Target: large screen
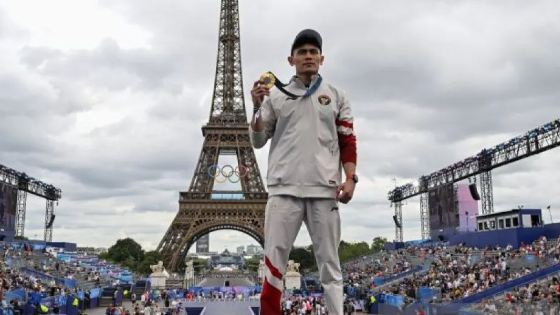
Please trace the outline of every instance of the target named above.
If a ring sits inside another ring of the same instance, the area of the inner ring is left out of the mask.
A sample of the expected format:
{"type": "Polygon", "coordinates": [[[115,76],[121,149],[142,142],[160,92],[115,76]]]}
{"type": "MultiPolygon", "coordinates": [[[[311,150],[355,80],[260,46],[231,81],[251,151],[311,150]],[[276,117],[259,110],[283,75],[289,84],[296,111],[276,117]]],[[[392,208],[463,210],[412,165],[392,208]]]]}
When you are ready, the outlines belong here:
{"type": "Polygon", "coordinates": [[[196,243],[196,253],[208,253],[209,251],[209,234],[206,234],[198,239],[196,243]]]}
{"type": "Polygon", "coordinates": [[[476,217],[478,214],[478,201],[474,200],[470,192],[469,185],[467,184],[458,184],[458,197],[459,205],[460,223],[459,230],[462,232],[471,231],[475,231],[477,228],[476,217]]]}
{"type": "Polygon", "coordinates": [[[15,229],[16,214],[17,202],[17,189],[11,186],[0,183],[0,228],[6,231],[14,231],[15,229]]]}
{"type": "Polygon", "coordinates": [[[458,208],[455,204],[455,193],[453,184],[448,184],[429,191],[428,203],[430,215],[430,229],[433,230],[459,227],[459,217],[458,208]]]}

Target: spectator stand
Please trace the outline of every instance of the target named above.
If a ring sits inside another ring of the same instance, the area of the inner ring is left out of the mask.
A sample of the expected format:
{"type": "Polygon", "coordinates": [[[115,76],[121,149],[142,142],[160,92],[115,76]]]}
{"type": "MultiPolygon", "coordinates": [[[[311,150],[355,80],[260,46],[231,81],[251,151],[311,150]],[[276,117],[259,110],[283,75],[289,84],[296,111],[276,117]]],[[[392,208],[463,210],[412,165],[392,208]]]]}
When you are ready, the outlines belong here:
{"type": "MultiPolygon", "coordinates": [[[[64,253],[62,248],[54,249],[43,244],[30,244],[26,242],[3,243],[1,249],[4,259],[1,263],[6,266],[3,271],[11,276],[3,281],[13,280],[9,291],[5,291],[3,295],[3,314],[14,315],[30,315],[37,312],[37,307],[51,310],[56,307],[60,314],[75,315],[80,310],[98,307],[106,301],[108,304],[121,305],[123,298],[123,285],[110,286],[111,282],[107,283],[109,287],[101,288],[101,281],[90,276],[100,274],[93,270],[102,265],[107,271],[101,273],[112,279],[125,282],[132,282],[132,275],[122,268],[101,262],[95,257],[88,257],[75,253],[64,253]],[[61,294],[52,295],[60,290],[61,294]],[[59,254],[62,259],[58,259],[59,254]]],[[[129,293],[136,284],[126,284],[129,293]]],[[[142,289],[149,288],[149,282],[144,281],[142,289]]]]}
{"type": "Polygon", "coordinates": [[[490,312],[497,313],[498,308],[501,312],[515,314],[513,313],[527,314],[536,313],[539,311],[545,314],[557,314],[560,306],[559,275],[558,273],[548,277],[526,285],[522,285],[514,288],[510,291],[492,298],[482,301],[478,304],[473,304],[470,308],[461,310],[459,314],[472,315],[478,315],[490,312]]]}
{"type": "MultiPolygon", "coordinates": [[[[414,246],[398,249],[408,251],[411,256],[422,256],[426,259],[443,266],[452,263],[464,266],[468,260],[467,266],[472,269],[473,265],[480,263],[481,268],[499,268],[499,261],[507,260],[508,270],[523,269],[528,267],[534,270],[556,263],[560,260],[558,253],[558,239],[547,243],[545,238],[538,238],[533,244],[520,247],[517,251],[511,248],[501,249],[499,247],[492,251],[487,249],[479,250],[462,245],[454,247],[441,246],[437,248],[427,250],[431,246],[414,246]]],[[[414,312],[422,309],[426,311],[430,309],[445,311],[441,304],[444,300],[440,294],[436,295],[425,293],[438,288],[421,286],[422,282],[416,283],[419,290],[415,290],[417,294],[410,294],[410,289],[402,284],[412,284],[423,278],[428,279],[433,278],[432,274],[427,278],[425,274],[418,273],[393,283],[388,283],[369,291],[370,295],[367,299],[366,308],[375,313],[392,314],[404,312],[414,314],[414,312]],[[418,300],[405,297],[404,291],[408,297],[412,296],[418,300]]],[[[443,269],[443,274],[448,273],[443,269]]],[[[464,274],[459,270],[459,275],[464,274]]],[[[504,290],[505,286],[499,286],[504,290]]]]}
{"type": "MultiPolygon", "coordinates": [[[[477,312],[472,310],[473,306],[481,302],[493,299],[505,294],[509,291],[514,291],[517,289],[524,287],[528,287],[530,284],[537,283],[541,280],[547,280],[553,276],[557,276],[560,272],[560,264],[556,264],[528,274],[524,276],[510,281],[501,286],[490,288],[480,293],[465,298],[454,303],[459,305],[460,314],[469,315],[477,312]]],[[[457,309],[457,307],[453,307],[453,309],[457,309]]]]}
{"type": "MultiPolygon", "coordinates": [[[[75,294],[54,296],[48,296],[47,294],[28,292],[24,289],[19,289],[15,290],[9,291],[4,295],[3,308],[0,312],[0,315],[12,315],[17,314],[32,315],[37,313],[37,308],[45,307],[51,309],[58,307],[60,314],[73,315],[77,315],[80,309],[83,309],[83,302],[85,299],[85,294],[82,290],[75,294]],[[22,302],[21,309],[15,309],[15,304],[11,304],[12,300],[20,301],[22,302]]],[[[38,313],[42,313],[40,310],[38,313]]]]}

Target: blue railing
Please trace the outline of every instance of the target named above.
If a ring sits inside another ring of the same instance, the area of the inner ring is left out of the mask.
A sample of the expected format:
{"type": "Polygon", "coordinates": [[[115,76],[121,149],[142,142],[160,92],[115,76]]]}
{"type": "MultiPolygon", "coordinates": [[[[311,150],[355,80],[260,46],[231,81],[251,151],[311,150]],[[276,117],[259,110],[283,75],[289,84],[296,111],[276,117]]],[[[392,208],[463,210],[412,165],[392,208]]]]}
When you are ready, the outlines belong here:
{"type": "Polygon", "coordinates": [[[69,288],[76,288],[76,280],[72,279],[60,278],[49,275],[39,271],[34,270],[29,268],[24,267],[20,269],[20,270],[29,275],[48,281],[53,281],[57,284],[61,284],[69,288]]]}
{"type": "Polygon", "coordinates": [[[423,266],[418,266],[408,271],[395,275],[385,278],[377,278],[373,280],[373,284],[374,283],[378,286],[387,283],[406,277],[415,273],[423,271],[426,268],[423,266]]]}

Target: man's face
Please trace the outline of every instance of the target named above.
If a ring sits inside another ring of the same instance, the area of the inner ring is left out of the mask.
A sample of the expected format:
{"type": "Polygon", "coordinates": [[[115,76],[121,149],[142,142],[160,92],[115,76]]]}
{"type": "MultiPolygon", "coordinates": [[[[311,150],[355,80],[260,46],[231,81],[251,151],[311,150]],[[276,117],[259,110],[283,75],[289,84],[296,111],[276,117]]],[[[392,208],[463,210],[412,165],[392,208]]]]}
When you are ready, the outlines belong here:
{"type": "Polygon", "coordinates": [[[295,66],[296,70],[296,74],[301,75],[310,75],[317,74],[324,60],[324,56],[321,55],[320,50],[315,46],[310,44],[306,44],[297,48],[293,51],[292,56],[288,57],[288,60],[291,66],[295,66]]]}

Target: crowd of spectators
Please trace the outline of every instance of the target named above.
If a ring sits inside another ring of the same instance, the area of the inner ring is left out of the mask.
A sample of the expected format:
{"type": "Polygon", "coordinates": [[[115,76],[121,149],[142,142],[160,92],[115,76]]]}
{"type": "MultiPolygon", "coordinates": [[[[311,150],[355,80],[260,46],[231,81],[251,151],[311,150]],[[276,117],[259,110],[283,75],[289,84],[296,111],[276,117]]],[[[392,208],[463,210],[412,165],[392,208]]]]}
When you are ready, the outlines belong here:
{"type": "MultiPolygon", "coordinates": [[[[363,289],[353,291],[360,293],[347,299],[345,308],[356,310],[360,306],[352,298],[359,300],[367,299],[367,289],[373,289],[379,292],[407,297],[406,304],[418,298],[418,288],[433,288],[439,292],[430,303],[437,303],[453,301],[484,291],[489,288],[520,277],[548,264],[560,262],[560,244],[556,239],[552,242],[542,237],[531,244],[522,244],[518,250],[509,245],[503,248],[497,246],[479,249],[461,245],[450,247],[444,244],[428,246],[411,246],[394,251],[384,251],[343,264],[345,286],[363,289]],[[424,266],[423,270],[393,282],[376,286],[373,280],[398,275],[411,270],[418,266],[424,266]],[[523,263],[527,254],[536,257],[532,266],[523,263]]],[[[24,302],[16,298],[5,299],[5,292],[25,289],[27,293],[38,292],[53,296],[72,294],[86,286],[95,287],[101,285],[102,276],[77,263],[72,264],[56,259],[54,255],[44,251],[17,250],[4,245],[0,265],[0,296],[4,303],[4,307],[9,306],[13,309],[15,314],[21,314],[24,302]],[[78,288],[74,289],[65,288],[63,284],[39,278],[20,271],[21,266],[32,269],[53,277],[79,280],[78,288]],[[7,264],[10,260],[12,267],[7,264]]],[[[513,314],[530,311],[537,313],[542,311],[548,314],[558,313],[560,302],[560,281],[555,277],[542,282],[526,285],[493,299],[486,300],[475,306],[476,310],[491,313],[506,309],[513,314]]],[[[326,314],[324,303],[321,299],[296,293],[287,293],[283,301],[284,314],[305,314],[311,309],[313,314],[326,314]]],[[[148,306],[152,314],[173,313],[173,304],[164,312],[145,304],[137,305],[130,311],[113,307],[111,312],[130,313],[144,313],[148,306]]],[[[185,300],[240,300],[238,296],[212,295],[208,297],[184,296],[185,300]]],[[[258,300],[258,293],[253,292],[248,299],[258,300]]]]}
{"type": "Polygon", "coordinates": [[[556,275],[544,280],[529,284],[525,284],[499,296],[494,298],[484,300],[471,307],[472,310],[485,314],[538,314],[559,314],[560,308],[560,283],[558,279],[558,275],[556,275]]]}
{"type": "MultiPolygon", "coordinates": [[[[56,258],[55,254],[45,251],[34,251],[29,245],[19,249],[14,248],[7,244],[0,244],[0,299],[4,308],[11,308],[15,314],[22,314],[25,301],[18,296],[16,296],[11,292],[25,292],[24,296],[28,296],[32,293],[39,293],[49,296],[61,296],[75,294],[81,289],[88,290],[101,285],[101,279],[99,274],[77,264],[70,264],[56,258]],[[72,289],[64,286],[63,283],[55,281],[55,278],[60,279],[75,279],[77,282],[77,287],[72,289]],[[41,277],[29,272],[25,272],[23,268],[41,273],[45,277],[41,277]]],[[[57,311],[58,305],[53,305],[50,311],[57,311]]]]}
{"type": "MultiPolygon", "coordinates": [[[[419,288],[431,288],[437,293],[429,303],[442,303],[455,301],[523,276],[543,267],[560,261],[560,246],[557,240],[550,242],[544,236],[530,244],[523,244],[516,250],[510,244],[504,248],[497,246],[488,246],[482,249],[470,247],[463,244],[451,247],[444,243],[425,245],[410,246],[394,251],[384,251],[368,256],[359,258],[343,264],[344,281],[346,288],[354,288],[352,296],[348,296],[345,303],[354,309],[367,308],[368,288],[380,293],[403,296],[405,305],[411,304],[418,298],[419,288]],[[395,281],[376,286],[375,280],[399,275],[415,269],[420,270],[395,281]],[[526,259],[529,254],[534,260],[526,259]],[[361,300],[366,303],[356,302],[361,300]]],[[[516,304],[510,300],[527,300],[529,296],[532,301],[539,300],[530,306],[538,309],[540,305],[556,301],[560,302],[560,286],[557,280],[552,280],[556,288],[555,292],[544,291],[541,284],[528,286],[511,293],[506,300],[485,302],[484,307],[487,311],[496,308],[500,309],[503,303],[516,304]]],[[[299,314],[310,307],[314,314],[320,314],[323,307],[323,301],[297,292],[284,295],[283,304],[284,314],[299,314]]],[[[250,298],[258,301],[258,293],[250,298]]],[[[511,306],[507,309],[513,309],[519,305],[511,306]]],[[[231,300],[236,300],[234,296],[231,300]]]]}
{"type": "MultiPolygon", "coordinates": [[[[367,308],[367,289],[372,289],[384,293],[405,296],[405,306],[417,299],[418,288],[431,288],[439,292],[430,303],[439,303],[453,301],[481,292],[489,288],[520,277],[546,265],[559,262],[560,246],[557,241],[550,242],[542,236],[532,244],[522,244],[520,248],[491,246],[481,249],[460,245],[452,247],[443,244],[427,246],[411,246],[395,251],[388,252],[384,251],[343,264],[346,287],[366,288],[366,291],[354,290],[363,294],[348,296],[345,302],[345,310],[352,312],[367,308]],[[409,271],[419,266],[424,266],[423,270],[391,283],[375,286],[374,279],[390,277],[409,271]],[[531,265],[526,264],[526,255],[531,255],[536,258],[531,265]]],[[[476,305],[476,309],[488,313],[494,313],[498,310],[506,309],[513,314],[520,314],[524,311],[538,312],[545,309],[548,315],[550,310],[554,312],[560,310],[553,303],[560,304],[560,282],[555,278],[546,283],[531,284],[496,299],[488,300],[476,305]]],[[[309,296],[300,292],[286,292],[282,304],[283,314],[322,314],[326,314],[324,301],[317,297],[309,296]]],[[[207,296],[196,296],[189,294],[183,297],[178,297],[178,301],[237,301],[247,299],[247,297],[211,293],[207,296]]],[[[157,314],[172,312],[177,305],[177,301],[172,301],[172,305],[164,305],[165,312],[152,308],[151,312],[157,314]]],[[[258,292],[252,292],[248,299],[256,302],[259,297],[258,292]]]]}
{"type": "Polygon", "coordinates": [[[360,258],[343,264],[342,269],[345,283],[350,286],[374,288],[373,280],[376,278],[383,278],[409,271],[414,265],[411,258],[408,254],[406,249],[397,250],[389,252],[385,251],[372,255],[360,258]]]}
{"type": "Polygon", "coordinates": [[[287,296],[283,299],[282,304],[282,315],[297,315],[304,314],[323,315],[327,314],[326,306],[324,302],[321,298],[311,297],[306,297],[291,295],[293,296],[287,296]]]}
{"type": "Polygon", "coordinates": [[[413,299],[417,298],[418,287],[438,289],[440,293],[435,299],[439,302],[447,302],[457,300],[481,292],[486,289],[520,277],[548,264],[558,262],[558,250],[547,251],[547,239],[543,237],[531,244],[522,246],[518,249],[513,249],[512,245],[505,248],[495,247],[487,247],[481,250],[463,245],[459,245],[452,248],[445,246],[441,246],[433,248],[411,248],[417,255],[430,259],[427,271],[415,274],[400,281],[384,287],[382,291],[386,293],[405,296],[413,299]],[[529,254],[534,255],[533,267],[524,264],[524,257],[529,254]]]}
{"type": "MultiPolygon", "coordinates": [[[[555,274],[541,280],[516,287],[509,291],[494,297],[486,299],[472,306],[471,309],[480,313],[487,314],[513,314],[517,315],[526,314],[534,314],[538,315],[551,314],[560,314],[560,274],[555,274]]],[[[560,250],[560,243],[557,241],[547,242],[545,238],[541,238],[536,243],[528,245],[522,245],[520,249],[521,253],[533,253],[539,257],[546,256],[550,256],[552,264],[560,262],[559,258],[560,250]]]]}
{"type": "MultiPolygon", "coordinates": [[[[428,303],[442,303],[456,301],[483,291],[490,288],[524,276],[544,267],[560,262],[560,243],[557,239],[550,241],[543,237],[530,244],[523,244],[515,250],[510,244],[504,248],[497,246],[489,246],[480,249],[467,246],[463,244],[451,247],[444,243],[413,246],[390,252],[384,251],[343,264],[346,287],[357,287],[370,289],[377,293],[402,296],[405,307],[419,298],[420,288],[427,288],[436,293],[428,303]],[[377,286],[374,279],[386,278],[410,271],[418,266],[422,266],[405,277],[377,286]]],[[[560,283],[555,277],[544,284],[532,284],[519,288],[500,299],[488,300],[477,306],[478,310],[483,309],[491,314],[493,310],[507,309],[512,314],[520,314],[524,311],[537,312],[544,311],[548,314],[560,314],[560,283]]],[[[372,297],[364,297],[364,290],[354,290],[356,298],[367,301],[372,297]]]]}

